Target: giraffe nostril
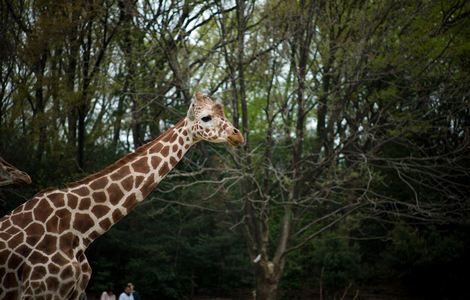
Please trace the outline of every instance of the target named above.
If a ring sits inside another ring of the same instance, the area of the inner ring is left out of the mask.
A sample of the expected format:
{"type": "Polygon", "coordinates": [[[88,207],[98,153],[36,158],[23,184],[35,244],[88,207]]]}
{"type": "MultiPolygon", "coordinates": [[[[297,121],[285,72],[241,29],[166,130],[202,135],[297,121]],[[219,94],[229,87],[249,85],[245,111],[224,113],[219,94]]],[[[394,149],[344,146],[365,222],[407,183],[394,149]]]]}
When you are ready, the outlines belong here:
{"type": "Polygon", "coordinates": [[[234,134],[238,134],[239,133],[238,129],[234,128],[233,131],[234,134]]]}

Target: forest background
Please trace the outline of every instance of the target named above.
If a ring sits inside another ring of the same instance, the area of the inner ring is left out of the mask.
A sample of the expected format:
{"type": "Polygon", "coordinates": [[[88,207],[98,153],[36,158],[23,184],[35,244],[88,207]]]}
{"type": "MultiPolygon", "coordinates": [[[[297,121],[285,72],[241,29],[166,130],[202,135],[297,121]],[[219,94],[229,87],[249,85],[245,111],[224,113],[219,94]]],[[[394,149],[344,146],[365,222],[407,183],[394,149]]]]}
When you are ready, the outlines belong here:
{"type": "Polygon", "coordinates": [[[6,214],[43,188],[64,185],[102,168],[169,128],[183,117],[196,90],[203,91],[224,102],[227,116],[245,135],[247,143],[239,149],[205,143],[198,144],[142,205],[92,245],[86,253],[94,271],[87,292],[93,296],[113,284],[116,294],[127,281],[132,281],[145,299],[185,299],[199,296],[249,298],[255,290],[258,299],[366,298],[370,294],[393,297],[462,299],[470,297],[469,289],[470,127],[470,3],[462,0],[377,1],[301,0],[296,1],[84,0],[0,0],[0,155],[32,176],[32,186],[0,189],[0,214],[6,214]]]}

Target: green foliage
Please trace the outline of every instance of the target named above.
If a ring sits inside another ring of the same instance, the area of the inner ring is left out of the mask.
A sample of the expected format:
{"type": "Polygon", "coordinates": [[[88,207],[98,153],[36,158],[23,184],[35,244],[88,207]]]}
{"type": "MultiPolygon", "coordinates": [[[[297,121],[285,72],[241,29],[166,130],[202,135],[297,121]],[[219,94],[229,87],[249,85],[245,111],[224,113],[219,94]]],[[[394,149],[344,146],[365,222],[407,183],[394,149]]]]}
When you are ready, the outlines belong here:
{"type": "Polygon", "coordinates": [[[359,289],[373,285],[385,285],[428,298],[467,298],[465,266],[469,266],[468,201],[470,104],[468,99],[470,35],[469,1],[212,1],[76,1],[72,3],[45,1],[1,1],[0,6],[0,155],[30,174],[34,183],[29,187],[0,189],[0,212],[4,215],[43,188],[63,185],[101,169],[183,118],[194,90],[208,90],[224,103],[227,115],[250,137],[242,151],[208,144],[195,146],[177,169],[192,174],[165,179],[149,199],[92,245],[87,253],[94,272],[88,291],[98,293],[111,284],[118,293],[127,281],[133,281],[144,298],[183,299],[203,294],[215,297],[253,289],[256,266],[248,257],[265,249],[269,260],[277,253],[286,219],[291,220],[287,248],[304,243],[300,248],[287,254],[285,273],[280,275],[282,289],[294,293],[303,289],[318,291],[321,285],[325,298],[340,298],[349,285],[359,289]]]}

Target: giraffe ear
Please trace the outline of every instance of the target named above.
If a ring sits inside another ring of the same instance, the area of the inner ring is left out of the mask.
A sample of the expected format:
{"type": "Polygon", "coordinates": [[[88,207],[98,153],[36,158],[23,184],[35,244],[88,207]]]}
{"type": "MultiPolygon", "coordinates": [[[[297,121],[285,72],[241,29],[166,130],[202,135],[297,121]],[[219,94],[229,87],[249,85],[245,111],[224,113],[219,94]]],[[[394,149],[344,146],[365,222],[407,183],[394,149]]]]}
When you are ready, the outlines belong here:
{"type": "Polygon", "coordinates": [[[195,114],[194,109],[195,101],[193,100],[190,105],[187,113],[187,118],[192,121],[195,119],[195,114]]]}
{"type": "Polygon", "coordinates": [[[196,91],[195,98],[195,102],[198,103],[204,103],[205,101],[205,97],[199,90],[197,93],[196,91]]]}
{"type": "Polygon", "coordinates": [[[192,121],[196,118],[195,117],[194,107],[200,103],[202,103],[204,100],[204,95],[200,92],[199,91],[195,93],[195,97],[193,97],[189,108],[187,113],[187,117],[192,121]]]}
{"type": "Polygon", "coordinates": [[[213,110],[215,114],[220,116],[225,117],[223,106],[221,102],[217,101],[213,106],[213,110]]]}

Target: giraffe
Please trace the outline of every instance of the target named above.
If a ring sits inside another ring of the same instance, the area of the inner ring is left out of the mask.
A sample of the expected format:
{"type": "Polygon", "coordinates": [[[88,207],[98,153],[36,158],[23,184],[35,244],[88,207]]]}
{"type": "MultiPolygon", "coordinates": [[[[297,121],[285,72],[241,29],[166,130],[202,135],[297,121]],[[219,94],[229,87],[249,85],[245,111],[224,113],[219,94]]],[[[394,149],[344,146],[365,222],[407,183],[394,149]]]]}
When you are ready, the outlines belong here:
{"type": "Polygon", "coordinates": [[[30,184],[31,180],[30,176],[26,173],[22,171],[21,171],[0,157],[0,186],[4,186],[12,184],[30,184]]]}
{"type": "Polygon", "coordinates": [[[79,181],[69,184],[64,188],[47,190],[40,192],[0,220],[0,299],[77,299],[86,287],[91,275],[91,269],[84,252],[91,243],[124,217],[138,204],[143,200],[183,157],[193,144],[203,140],[217,143],[224,142],[237,146],[244,143],[244,136],[225,118],[222,105],[215,102],[209,97],[197,92],[185,117],[174,126],[155,139],[102,170],[79,181]]]}

